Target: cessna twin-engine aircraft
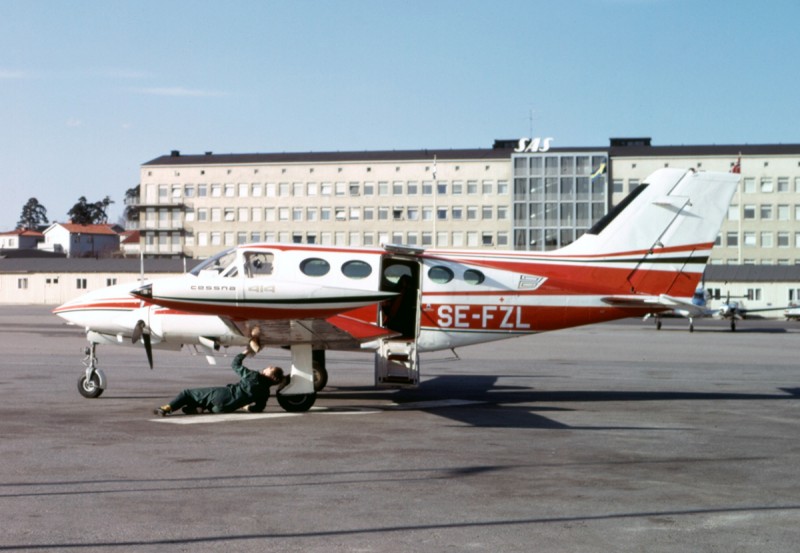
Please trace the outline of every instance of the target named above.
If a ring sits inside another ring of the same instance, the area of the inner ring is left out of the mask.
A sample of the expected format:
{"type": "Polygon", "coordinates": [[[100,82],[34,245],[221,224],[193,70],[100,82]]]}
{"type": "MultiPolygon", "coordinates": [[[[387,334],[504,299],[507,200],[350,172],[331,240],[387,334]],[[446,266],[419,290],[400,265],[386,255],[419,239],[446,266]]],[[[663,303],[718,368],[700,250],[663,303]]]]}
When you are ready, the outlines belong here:
{"type": "Polygon", "coordinates": [[[87,294],[53,310],[57,315],[86,328],[88,341],[86,368],[79,381],[79,390],[87,397],[97,397],[106,387],[105,375],[97,368],[96,345],[101,344],[141,342],[152,364],[152,348],[192,345],[214,350],[222,346],[245,345],[258,327],[263,345],[292,349],[291,383],[277,395],[282,408],[291,411],[308,411],[325,379],[324,350],[364,350],[374,353],[376,386],[415,386],[419,383],[418,354],[667,310],[663,297],[692,298],[740,176],[734,174],[664,169],[657,171],[584,235],[563,249],[547,252],[439,250],[387,245],[382,248],[346,248],[311,245],[261,244],[241,245],[213,257],[183,276],[110,287],[87,294]]]}
{"type": "Polygon", "coordinates": [[[708,307],[709,293],[699,286],[690,300],[662,295],[660,303],[668,309],[666,311],[649,313],[644,316],[643,321],[653,316],[656,326],[659,331],[662,326],[661,317],[666,316],[677,316],[687,318],[689,322],[689,331],[694,332],[694,319],[710,317],[729,321],[731,331],[736,331],[736,321],[745,319],[748,313],[784,310],[788,307],[774,307],[755,309],[747,309],[738,301],[732,301],[729,293],[724,303],[715,309],[708,307]]]}

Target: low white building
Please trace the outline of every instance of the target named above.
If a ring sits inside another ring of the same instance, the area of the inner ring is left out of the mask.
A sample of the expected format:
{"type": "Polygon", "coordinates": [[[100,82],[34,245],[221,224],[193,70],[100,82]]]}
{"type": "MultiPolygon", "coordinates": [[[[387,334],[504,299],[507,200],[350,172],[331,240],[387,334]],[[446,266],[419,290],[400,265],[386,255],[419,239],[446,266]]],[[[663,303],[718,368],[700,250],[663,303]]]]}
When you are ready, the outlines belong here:
{"type": "MultiPolygon", "coordinates": [[[[704,279],[705,290],[711,294],[709,305],[713,308],[719,307],[728,300],[737,301],[748,310],[782,308],[796,304],[800,305],[800,266],[796,265],[779,266],[751,265],[709,265],[706,269],[704,279]]],[[[784,318],[783,309],[777,309],[773,311],[765,311],[754,315],[766,318],[784,318]]]]}
{"type": "Polygon", "coordinates": [[[170,276],[178,276],[198,263],[197,261],[168,259],[148,259],[144,261],[144,273],[139,259],[99,258],[9,258],[0,260],[0,304],[33,304],[58,305],[94,290],[117,284],[138,282],[141,278],[158,278],[170,276]]]}

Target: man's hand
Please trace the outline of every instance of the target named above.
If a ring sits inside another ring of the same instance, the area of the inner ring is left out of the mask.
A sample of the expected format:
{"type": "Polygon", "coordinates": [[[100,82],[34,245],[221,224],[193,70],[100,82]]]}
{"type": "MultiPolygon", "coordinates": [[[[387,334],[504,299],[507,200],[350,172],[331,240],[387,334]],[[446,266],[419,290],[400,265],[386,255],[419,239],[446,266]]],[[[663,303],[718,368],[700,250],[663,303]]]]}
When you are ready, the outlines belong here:
{"type": "Polygon", "coordinates": [[[260,327],[256,326],[251,329],[250,334],[251,338],[246,349],[245,353],[254,355],[259,352],[262,347],[261,344],[261,332],[260,327]]]}

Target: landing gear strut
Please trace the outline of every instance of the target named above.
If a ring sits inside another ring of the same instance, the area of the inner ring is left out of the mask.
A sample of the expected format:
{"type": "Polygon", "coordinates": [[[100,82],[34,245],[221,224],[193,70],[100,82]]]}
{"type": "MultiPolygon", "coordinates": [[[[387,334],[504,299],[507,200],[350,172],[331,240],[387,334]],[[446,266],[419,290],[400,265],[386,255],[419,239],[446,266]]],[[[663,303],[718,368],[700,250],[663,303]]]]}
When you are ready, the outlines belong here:
{"type": "Polygon", "coordinates": [[[96,343],[92,342],[90,346],[85,349],[86,356],[83,362],[86,367],[85,372],[78,378],[78,390],[81,395],[86,398],[96,398],[101,395],[106,387],[106,380],[103,372],[97,368],[96,343]]]}
{"type": "MultiPolygon", "coordinates": [[[[288,412],[304,412],[309,410],[313,405],[316,399],[315,378],[313,367],[313,359],[312,346],[308,344],[296,344],[291,346],[292,358],[291,381],[289,385],[276,394],[278,403],[288,412]]],[[[325,368],[318,363],[318,368],[325,368]]]]}

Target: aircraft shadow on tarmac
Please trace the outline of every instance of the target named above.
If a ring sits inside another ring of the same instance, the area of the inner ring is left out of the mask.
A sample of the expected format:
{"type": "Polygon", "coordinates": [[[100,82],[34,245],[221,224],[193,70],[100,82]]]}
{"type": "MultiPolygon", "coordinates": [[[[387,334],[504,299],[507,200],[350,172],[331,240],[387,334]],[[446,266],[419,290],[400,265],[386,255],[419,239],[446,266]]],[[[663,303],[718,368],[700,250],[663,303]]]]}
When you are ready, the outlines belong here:
{"type": "Polygon", "coordinates": [[[335,391],[320,393],[319,397],[324,400],[325,396],[338,399],[390,399],[401,410],[405,404],[409,408],[424,411],[475,427],[592,430],[675,430],[664,426],[657,427],[633,426],[627,427],[594,425],[590,426],[577,426],[561,423],[541,414],[543,412],[575,412],[575,407],[557,407],[544,404],[561,403],[623,402],[658,401],[783,400],[800,399],[800,388],[784,388],[773,394],[751,393],[662,391],[591,391],[579,390],[569,391],[537,390],[526,387],[496,386],[499,376],[465,375],[449,375],[436,377],[422,382],[416,390],[378,391],[371,389],[340,388],[335,391]]]}
{"type": "MultiPolygon", "coordinates": [[[[728,333],[734,336],[738,334],[785,334],[789,332],[786,328],[776,327],[751,327],[737,326],[736,331],[732,333],[729,328],[713,327],[705,327],[695,326],[692,333],[728,333]]],[[[682,332],[689,333],[688,329],[683,326],[673,326],[663,325],[659,332],[682,332]]]]}

